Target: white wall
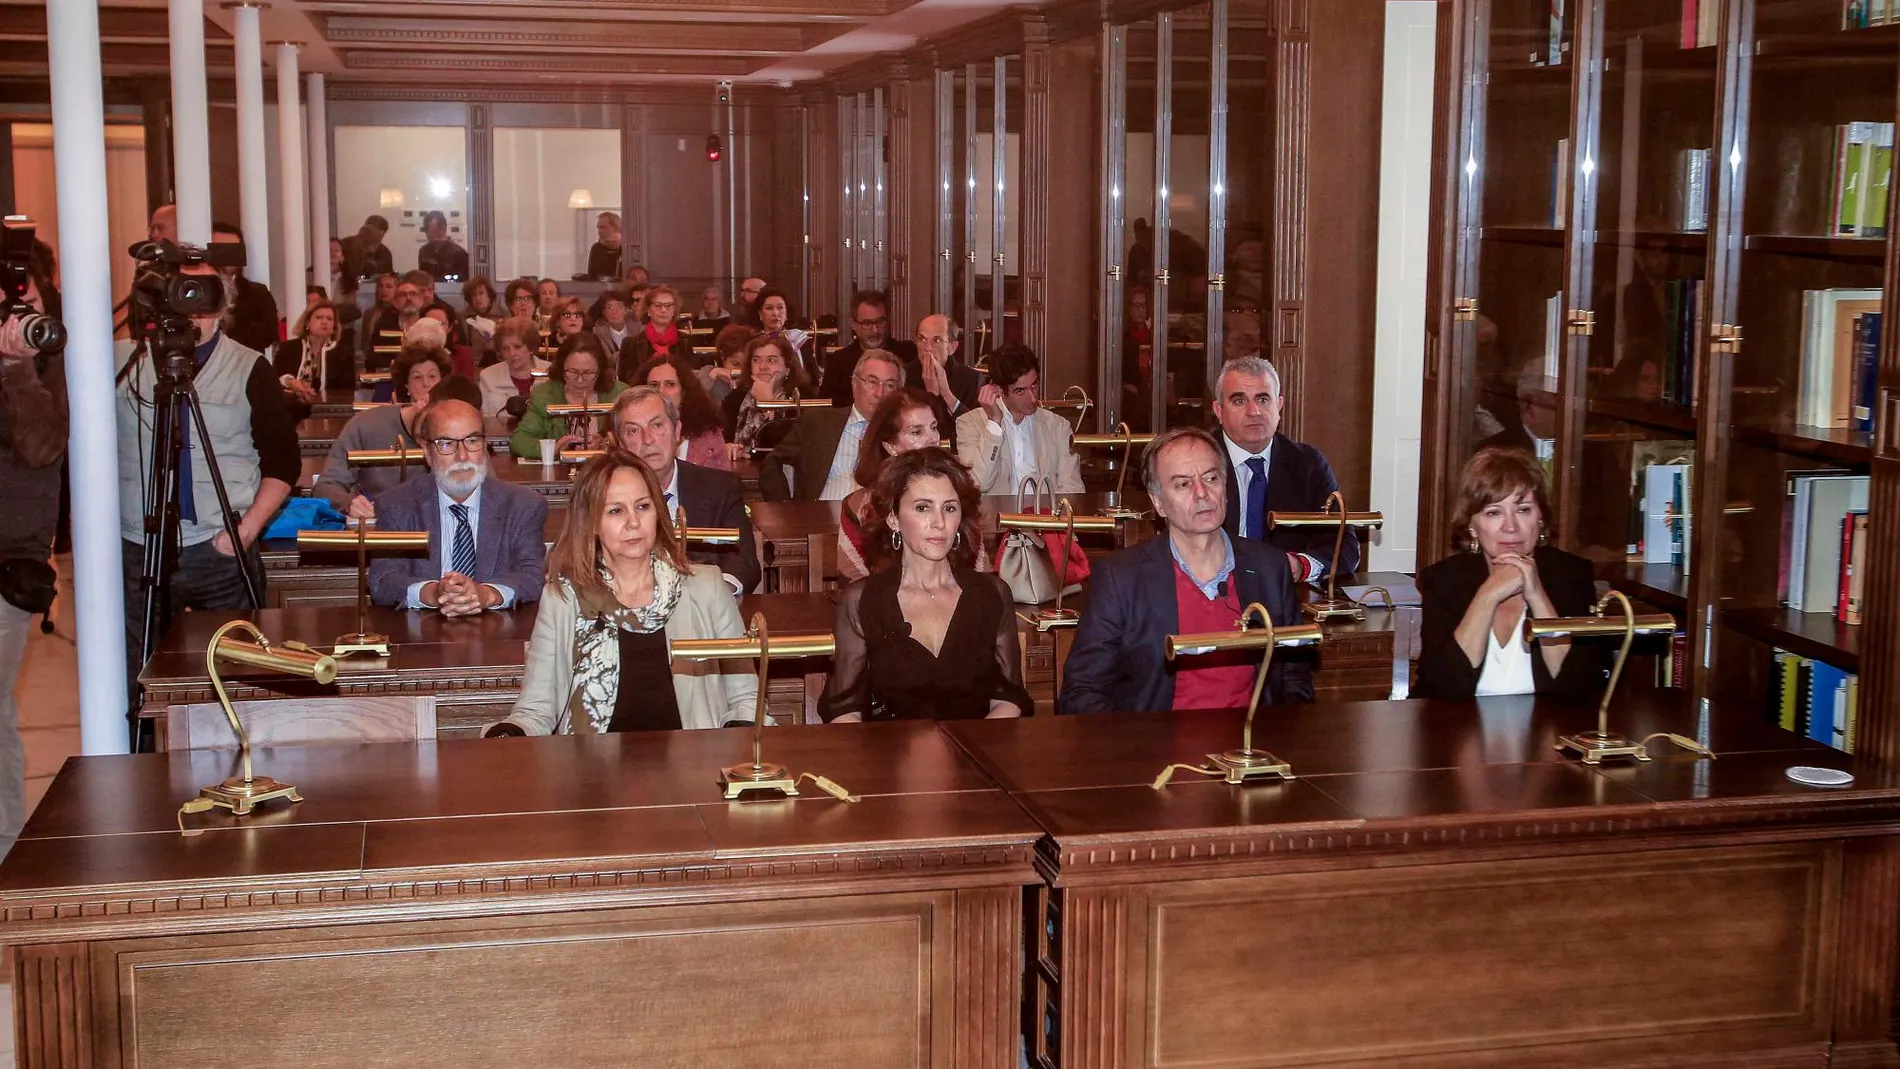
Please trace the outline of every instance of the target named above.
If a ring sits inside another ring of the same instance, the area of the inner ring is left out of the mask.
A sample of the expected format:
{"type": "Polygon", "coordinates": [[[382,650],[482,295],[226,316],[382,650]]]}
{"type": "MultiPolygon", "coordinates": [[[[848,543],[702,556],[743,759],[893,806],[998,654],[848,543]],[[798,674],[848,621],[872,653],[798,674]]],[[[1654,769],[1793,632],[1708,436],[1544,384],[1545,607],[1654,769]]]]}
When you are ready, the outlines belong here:
{"type": "Polygon", "coordinates": [[[619,130],[596,129],[496,128],[493,132],[494,229],[496,277],[504,279],[528,275],[566,279],[585,269],[587,252],[597,238],[592,221],[601,209],[620,209],[621,159],[619,130]],[[592,194],[593,210],[570,208],[569,199],[574,190],[587,190],[592,194]]]}
{"type": "Polygon", "coordinates": [[[1435,5],[1431,0],[1388,0],[1383,89],[1371,480],[1371,507],[1386,514],[1385,524],[1368,556],[1373,570],[1415,571],[1419,530],[1435,531],[1438,518],[1417,516],[1421,432],[1429,194],[1431,170],[1435,5]]]}
{"type": "MultiPolygon", "coordinates": [[[[335,174],[336,225],[339,237],[355,233],[367,215],[378,214],[391,221],[391,230],[385,239],[398,273],[416,267],[416,251],[422,243],[421,219],[428,210],[442,210],[449,216],[451,236],[466,249],[469,245],[467,159],[466,135],[464,127],[400,126],[336,126],[334,132],[332,167],[335,174]],[[385,189],[400,197],[401,205],[385,206],[381,200],[385,189]]],[[[275,137],[269,138],[273,175],[278,164],[275,137]]],[[[327,272],[327,247],[321,254],[327,272]]]]}

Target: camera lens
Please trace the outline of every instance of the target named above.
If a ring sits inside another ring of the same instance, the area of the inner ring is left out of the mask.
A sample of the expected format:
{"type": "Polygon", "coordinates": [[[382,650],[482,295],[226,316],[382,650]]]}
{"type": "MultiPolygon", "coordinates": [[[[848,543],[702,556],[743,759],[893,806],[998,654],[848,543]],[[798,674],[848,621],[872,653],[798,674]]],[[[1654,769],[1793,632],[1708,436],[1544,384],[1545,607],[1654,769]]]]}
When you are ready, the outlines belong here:
{"type": "Polygon", "coordinates": [[[66,333],[62,323],[48,316],[37,314],[28,314],[20,318],[22,339],[26,345],[41,353],[54,353],[62,350],[66,342],[66,333]]]}
{"type": "Polygon", "coordinates": [[[190,316],[207,316],[218,312],[222,306],[222,280],[216,276],[180,275],[169,276],[166,280],[166,303],[175,314],[190,316]]]}

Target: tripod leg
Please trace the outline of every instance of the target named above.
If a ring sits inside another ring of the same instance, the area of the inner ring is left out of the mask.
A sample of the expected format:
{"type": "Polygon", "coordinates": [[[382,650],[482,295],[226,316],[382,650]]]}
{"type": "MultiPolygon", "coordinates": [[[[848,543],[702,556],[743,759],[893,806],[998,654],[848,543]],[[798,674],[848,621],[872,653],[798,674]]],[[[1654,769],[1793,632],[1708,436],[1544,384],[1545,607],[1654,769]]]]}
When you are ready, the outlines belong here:
{"type": "Polygon", "coordinates": [[[215,453],[212,449],[199,398],[193,386],[187,384],[180,387],[187,403],[215,492],[220,516],[234,551],[234,558],[245,587],[252,609],[263,608],[263,591],[261,577],[253,569],[253,562],[240,535],[240,515],[232,508],[215,453]]]}
{"type": "MultiPolygon", "coordinates": [[[[154,407],[154,452],[147,493],[147,508],[158,510],[145,518],[140,588],[143,600],[141,641],[137,644],[139,667],[148,662],[160,641],[170,616],[169,585],[176,565],[178,541],[178,463],[183,427],[179,421],[182,399],[164,385],[158,387],[154,407]]],[[[132,752],[141,751],[140,690],[135,678],[128,680],[128,694],[133,697],[127,714],[132,752]]]]}

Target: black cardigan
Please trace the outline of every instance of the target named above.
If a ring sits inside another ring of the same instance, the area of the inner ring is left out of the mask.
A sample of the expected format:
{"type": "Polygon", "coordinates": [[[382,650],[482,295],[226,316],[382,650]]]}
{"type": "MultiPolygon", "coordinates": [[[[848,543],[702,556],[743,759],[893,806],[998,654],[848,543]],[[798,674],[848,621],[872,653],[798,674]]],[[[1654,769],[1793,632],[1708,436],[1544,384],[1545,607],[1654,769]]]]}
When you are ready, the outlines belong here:
{"type": "MultiPolygon", "coordinates": [[[[1420,663],[1413,696],[1462,701],[1473,697],[1483,665],[1473,666],[1456,640],[1455,631],[1490,570],[1482,554],[1460,552],[1420,571],[1417,581],[1423,603],[1420,663]]],[[[1597,696],[1614,653],[1599,640],[1574,640],[1559,676],[1550,677],[1543,658],[1534,650],[1531,660],[1536,693],[1575,699],[1597,696]]],[[[1534,559],[1541,582],[1558,614],[1569,616],[1588,615],[1596,597],[1592,564],[1583,558],[1548,546],[1536,549],[1534,559]]]]}

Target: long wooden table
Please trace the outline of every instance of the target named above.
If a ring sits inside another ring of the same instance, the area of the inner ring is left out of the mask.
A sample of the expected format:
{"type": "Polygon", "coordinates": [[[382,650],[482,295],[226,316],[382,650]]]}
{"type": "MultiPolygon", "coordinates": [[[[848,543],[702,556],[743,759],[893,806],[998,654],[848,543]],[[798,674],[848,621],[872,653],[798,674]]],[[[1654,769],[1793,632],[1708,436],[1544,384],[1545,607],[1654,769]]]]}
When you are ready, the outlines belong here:
{"type": "Polygon", "coordinates": [[[1254,742],[1290,763],[1299,779],[1238,788],[1182,772],[1162,791],[1151,786],[1162,766],[1238,746],[1240,713],[1102,715],[943,725],[1046,830],[1026,1011],[1033,1063],[1075,1069],[1134,1066],[1325,1067],[1697,1067],[1743,1069],[1896,1065],[1889,1032],[1900,865],[1900,777],[1762,723],[1758,709],[1715,708],[1700,718],[1669,691],[1621,700],[1611,727],[1639,736],[1666,729],[1704,738],[1720,757],[1701,762],[1659,740],[1655,761],[1588,768],[1552,750],[1557,735],[1594,727],[1595,710],[1517,697],[1467,703],[1375,702],[1263,709],[1254,742]],[[1854,786],[1836,790],[1797,786],[1783,775],[1792,764],[1852,769],[1854,786]]]}
{"type": "MultiPolygon", "coordinates": [[[[439,738],[471,737],[506,715],[519,693],[537,606],[532,602],[515,610],[458,618],[372,606],[367,620],[370,630],[390,636],[391,656],[340,660],[337,680],[331,686],[239,666],[223,669],[227,692],[234,702],[289,697],[370,697],[435,694],[439,738]]],[[[212,631],[238,616],[252,619],[272,640],[295,639],[322,650],[357,627],[353,603],[349,608],[330,606],[268,609],[255,613],[216,611],[182,613],[139,676],[145,687],[141,715],[163,723],[172,706],[213,702],[217,699],[205,670],[204,653],[212,631]]],[[[774,719],[786,724],[809,720],[830,673],[830,658],[775,660],[771,672],[767,706],[774,719]]],[[[762,612],[774,633],[832,631],[836,608],[830,595],[750,595],[740,600],[743,619],[762,612]]]]}
{"type": "Polygon", "coordinates": [[[189,1069],[240,1061],[306,1067],[523,1065],[642,1066],[1015,1066],[1024,887],[1035,882],[1036,824],[929,723],[774,729],[768,755],[795,770],[825,774],[863,796],[851,805],[810,789],[798,799],[725,802],[716,770],[749,757],[750,732],[735,730],[260,750],[256,767],[300,788],[302,804],[275,803],[242,822],[221,813],[183,817],[201,835],[180,836],[172,813],[199,787],[232,774],[229,751],[71,759],[59,774],[0,871],[0,945],[10,948],[19,1062],[29,1069],[78,1065],[189,1069]]]}

